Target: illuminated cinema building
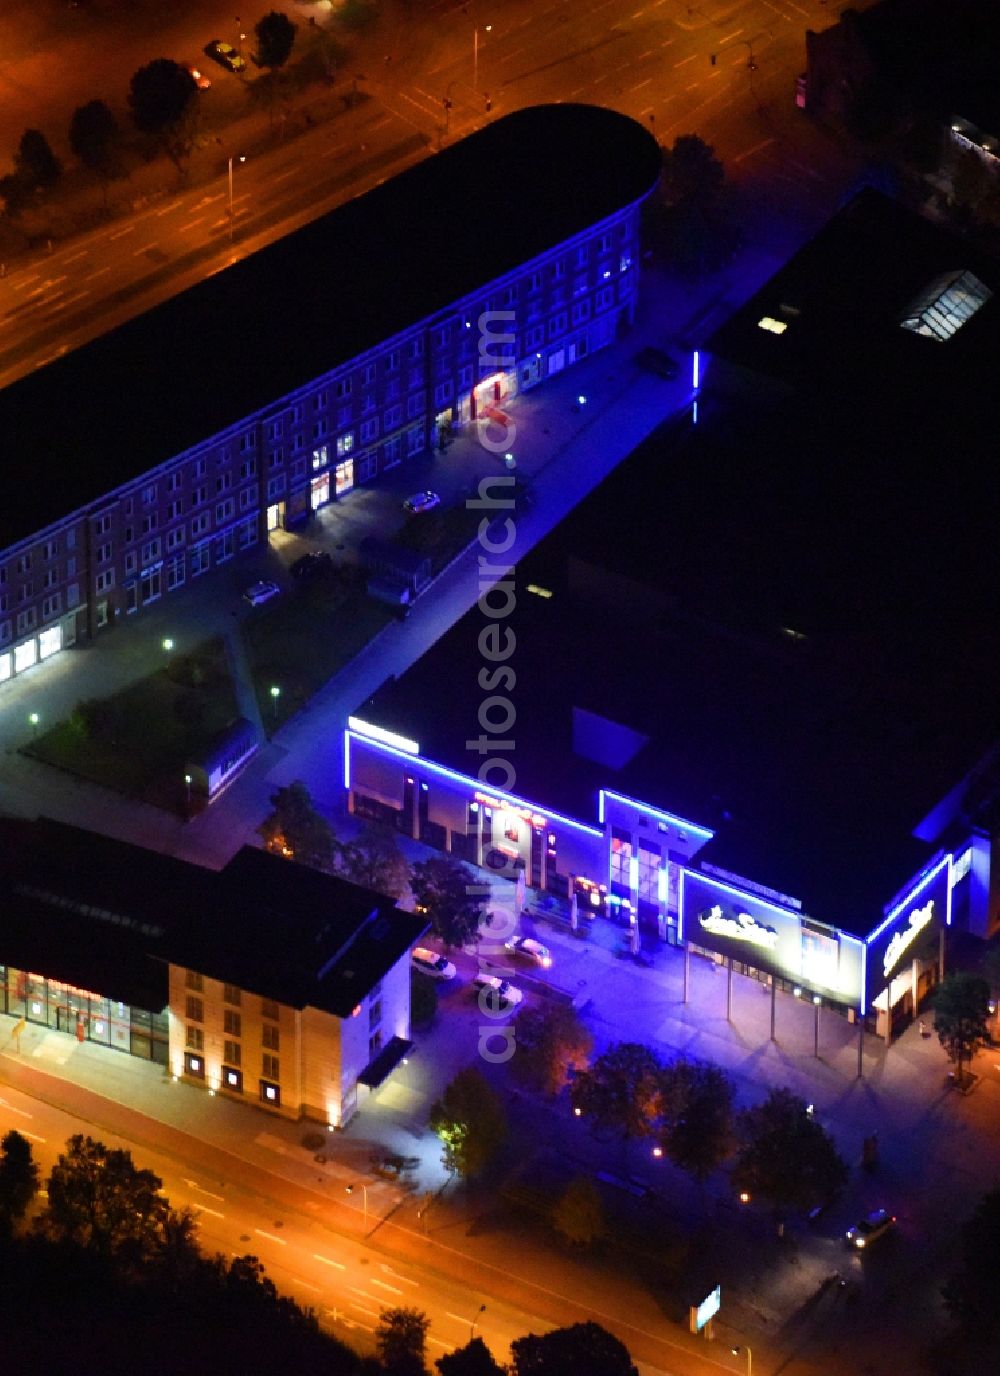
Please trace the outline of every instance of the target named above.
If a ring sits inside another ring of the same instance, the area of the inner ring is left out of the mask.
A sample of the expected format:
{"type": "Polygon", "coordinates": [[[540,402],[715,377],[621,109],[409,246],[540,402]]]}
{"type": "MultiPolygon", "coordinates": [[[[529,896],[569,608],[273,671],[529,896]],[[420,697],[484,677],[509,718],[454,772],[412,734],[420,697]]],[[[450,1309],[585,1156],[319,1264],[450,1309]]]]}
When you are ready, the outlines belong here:
{"type": "Polygon", "coordinates": [[[973,948],[1000,929],[1000,750],[997,745],[1000,591],[992,527],[1000,493],[993,452],[992,373],[1000,329],[990,265],[875,192],[863,191],[708,341],[697,408],[649,438],[515,568],[516,606],[500,621],[476,606],[407,671],[358,707],[343,750],[351,810],[557,896],[563,914],[601,912],[632,938],[694,949],[783,991],[833,1008],[888,1038],[917,1012],[959,941],[973,948]],[[511,671],[488,693],[479,674],[511,671]],[[480,766],[491,754],[499,760],[480,782],[480,766]]]}
{"type": "Polygon", "coordinates": [[[0,392],[0,452],[7,494],[0,518],[0,684],[119,618],[127,618],[383,473],[426,453],[450,427],[501,411],[505,398],[528,389],[609,343],[634,317],[639,277],[639,211],[659,178],[661,156],[651,133],[621,114],[591,106],[553,104],[512,113],[123,325],[28,375],[0,392]]]}
{"type": "Polygon", "coordinates": [[[395,908],[392,899],[247,845],[218,872],[48,819],[0,821],[0,1012],[16,1018],[16,1034],[31,1026],[167,1066],[176,1079],[294,1119],[309,1118],[336,1128],[345,1125],[408,1053],[410,1031],[410,951],[426,929],[425,920],[395,908]]]}

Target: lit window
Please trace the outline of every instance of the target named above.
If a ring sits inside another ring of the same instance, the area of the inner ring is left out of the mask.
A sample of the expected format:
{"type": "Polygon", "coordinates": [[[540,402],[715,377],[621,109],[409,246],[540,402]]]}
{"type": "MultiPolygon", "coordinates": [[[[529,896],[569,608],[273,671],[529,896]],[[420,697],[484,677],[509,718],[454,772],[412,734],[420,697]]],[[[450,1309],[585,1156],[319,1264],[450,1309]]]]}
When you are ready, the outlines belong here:
{"type": "Polygon", "coordinates": [[[900,322],[904,329],[940,341],[948,341],[994,294],[970,271],[954,270],[935,278],[911,303],[900,322]]]}

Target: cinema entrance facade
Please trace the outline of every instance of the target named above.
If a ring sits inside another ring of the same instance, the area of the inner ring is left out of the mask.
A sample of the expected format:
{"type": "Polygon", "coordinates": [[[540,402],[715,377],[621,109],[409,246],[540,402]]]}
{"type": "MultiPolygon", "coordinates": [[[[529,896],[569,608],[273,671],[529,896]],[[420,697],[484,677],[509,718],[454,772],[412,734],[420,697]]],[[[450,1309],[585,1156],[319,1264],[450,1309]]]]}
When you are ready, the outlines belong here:
{"type": "Polygon", "coordinates": [[[862,920],[854,932],[814,917],[799,900],[710,864],[701,853],[715,835],[711,829],[609,789],[599,790],[595,821],[555,813],[542,803],[485,787],[478,779],[421,756],[419,743],[353,717],[344,739],[344,779],[350,811],[360,817],[377,820],[457,858],[513,878],[523,874],[526,885],[556,899],[567,916],[580,923],[599,915],[622,925],[638,950],[641,936],[682,948],[687,972],[692,956],[707,958],[727,969],[732,1013],[732,974],[752,976],[771,989],[773,1037],[779,992],[829,1010],[888,1042],[912,1018],[945,971],[946,933],[957,910],[971,927],[973,875],[979,873],[978,894],[985,894],[989,841],[973,837],[965,847],[935,853],[869,925],[862,920]]]}

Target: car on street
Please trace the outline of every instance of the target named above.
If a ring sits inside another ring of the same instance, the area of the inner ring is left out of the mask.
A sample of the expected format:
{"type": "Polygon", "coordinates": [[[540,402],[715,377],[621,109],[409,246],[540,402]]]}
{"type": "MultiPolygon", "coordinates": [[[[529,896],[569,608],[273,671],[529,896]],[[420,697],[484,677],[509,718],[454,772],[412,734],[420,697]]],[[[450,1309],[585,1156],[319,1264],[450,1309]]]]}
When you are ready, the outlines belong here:
{"type": "Polygon", "coordinates": [[[230,44],[222,40],[212,40],[203,50],[206,56],[231,72],[237,73],[246,69],[246,62],[242,55],[230,44]]]}
{"type": "Polygon", "coordinates": [[[845,1233],[846,1240],[849,1245],[860,1250],[868,1247],[891,1230],[896,1225],[896,1217],[883,1208],[879,1208],[868,1213],[845,1233]]]}
{"type": "Polygon", "coordinates": [[[403,503],[404,510],[411,514],[417,514],[432,510],[441,504],[440,495],[430,490],[425,490],[406,499],[403,503]]]}
{"type": "Polygon", "coordinates": [[[552,964],[552,958],[550,950],[542,943],[533,938],[521,936],[516,936],[505,942],[505,949],[513,954],[522,956],[526,959],[543,968],[550,968],[552,964]]]}
{"type": "Polygon", "coordinates": [[[206,76],[196,67],[192,65],[188,65],[187,69],[199,90],[206,90],[210,88],[212,84],[210,78],[206,76]]]}
{"type": "Polygon", "coordinates": [[[333,561],[329,552],[322,550],[312,550],[295,560],[289,567],[289,574],[298,581],[309,581],[315,578],[330,574],[333,569],[333,561]]]}
{"type": "Polygon", "coordinates": [[[267,602],[280,593],[280,586],[276,583],[267,580],[257,582],[246,589],[243,594],[244,599],[253,606],[257,606],[267,602]]]}
{"type": "Polygon", "coordinates": [[[457,973],[455,965],[443,956],[428,948],[416,947],[411,953],[411,963],[413,968],[435,980],[442,981],[448,981],[454,979],[457,973]]]}
{"type": "Polygon", "coordinates": [[[517,1007],[523,1000],[524,996],[522,991],[508,981],[485,971],[480,971],[474,976],[473,983],[478,990],[486,989],[491,990],[496,994],[499,1005],[509,1007],[517,1007]]]}
{"type": "Polygon", "coordinates": [[[646,371],[650,372],[665,380],[673,381],[679,376],[680,368],[676,360],[664,351],[651,345],[640,350],[635,358],[635,362],[646,371]]]}

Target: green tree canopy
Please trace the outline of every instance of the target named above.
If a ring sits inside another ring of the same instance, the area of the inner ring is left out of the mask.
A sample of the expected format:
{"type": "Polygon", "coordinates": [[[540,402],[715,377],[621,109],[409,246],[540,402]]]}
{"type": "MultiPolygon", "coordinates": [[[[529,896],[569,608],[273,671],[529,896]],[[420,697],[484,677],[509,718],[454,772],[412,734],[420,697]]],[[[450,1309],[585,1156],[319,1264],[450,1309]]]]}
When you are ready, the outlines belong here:
{"type": "Polygon", "coordinates": [[[516,1054],[513,1067],[534,1087],[552,1095],[558,1094],[570,1079],[571,1072],[579,1073],[587,1068],[594,1040],[571,1005],[541,1004],[526,1009],[518,1016],[516,1054]]]}
{"type": "Polygon", "coordinates": [[[329,871],[332,867],[336,844],[336,840],[330,824],[316,809],[308,789],[302,781],[296,781],[286,787],[279,788],[270,800],[273,811],[258,829],[267,849],[284,855],[312,868],[329,871]]]}
{"type": "Polygon", "coordinates": [[[130,84],[128,102],[133,122],[140,131],[157,137],[166,153],[179,169],[191,148],[193,140],[193,116],[196,108],[197,86],[188,68],[168,58],[159,58],[134,72],[130,84]]]}
{"type": "Polygon", "coordinates": [[[109,176],[116,168],[120,133],[118,122],[109,107],[102,100],[93,100],[75,110],[69,126],[69,143],[74,156],[89,169],[103,176],[109,176]]]}
{"type": "Polygon", "coordinates": [[[435,1364],[441,1376],[506,1376],[506,1369],[495,1360],[485,1342],[480,1337],[474,1337],[469,1343],[437,1359],[435,1364]]]}
{"type": "Polygon", "coordinates": [[[515,1340],[511,1345],[513,1360],[513,1376],[639,1376],[626,1346],[617,1338],[597,1323],[585,1322],[554,1330],[542,1336],[531,1334],[515,1340]]]}
{"type": "Polygon", "coordinates": [[[552,1221],[557,1231],[571,1244],[583,1247],[590,1245],[604,1236],[606,1230],[602,1200],[593,1179],[586,1175],[577,1175],[570,1183],[553,1208],[552,1221]]]}
{"type": "Polygon", "coordinates": [[[39,1169],[33,1159],[31,1143],[15,1130],[10,1130],[0,1141],[0,1237],[9,1236],[22,1220],[37,1192],[39,1181],[39,1169]]]}
{"type": "Polygon", "coordinates": [[[441,1100],[432,1106],[429,1125],[443,1143],[443,1161],[447,1169],[467,1179],[479,1176],[495,1158],[507,1135],[507,1117],[500,1098],[476,1067],[468,1067],[460,1072],[446,1088],[441,1100]]]}
{"type": "Polygon", "coordinates": [[[59,1156],[48,1181],[48,1201],[39,1223],[50,1237],[76,1242],[100,1254],[118,1257],[138,1263],[153,1256],[158,1249],[163,1225],[169,1213],[169,1204],[161,1193],[162,1181],[151,1171],[136,1167],[128,1150],[111,1149],[87,1135],[76,1134],[67,1141],[67,1150],[59,1156]]]}
{"type": "Polygon", "coordinates": [[[769,1201],[780,1214],[788,1210],[807,1211],[830,1200],[842,1189],[847,1177],[847,1168],[829,1135],[809,1111],[806,1101],[785,1088],[771,1090],[764,1102],[743,1112],[737,1122],[739,1148],[732,1179],[736,1189],[769,1201]]]}
{"type": "Polygon", "coordinates": [[[977,1052],[990,1043],[988,1030],[990,989],[988,981],[963,971],[956,971],[946,977],[936,989],[933,998],[934,1024],[939,1040],[949,1059],[955,1065],[957,1079],[962,1083],[965,1066],[969,1065],[977,1052]]]}
{"type": "Polygon", "coordinates": [[[728,1075],[720,1067],[680,1057],[662,1070],[660,1078],[660,1133],[663,1150],[672,1163],[702,1181],[725,1160],[732,1150],[734,1139],[734,1087],[728,1075]]]}
{"type": "Polygon", "coordinates": [[[282,12],[270,11],[259,20],[255,26],[257,49],[253,57],[255,65],[269,69],[272,73],[285,65],[291,54],[298,26],[282,12]]]}
{"type": "Polygon", "coordinates": [[[617,1043],[596,1059],[590,1069],[575,1076],[570,1089],[571,1103],[594,1128],[616,1133],[626,1141],[652,1135],[659,1110],[659,1089],[660,1063],[652,1051],[638,1043],[617,1043]]]}
{"type": "Polygon", "coordinates": [[[479,886],[468,867],[446,854],[413,864],[410,885],[418,910],[425,913],[435,933],[449,949],[464,945],[476,939],[482,915],[481,898],[475,891],[479,886]]]}
{"type": "Polygon", "coordinates": [[[386,1376],[425,1376],[426,1337],[430,1322],[426,1314],[414,1308],[396,1307],[383,1310],[375,1336],[376,1350],[386,1376]]]}
{"type": "Polygon", "coordinates": [[[395,835],[388,827],[367,821],[352,840],[336,844],[336,860],[338,871],[344,878],[371,890],[399,900],[409,885],[409,867],[399,848],[395,835]]]}

